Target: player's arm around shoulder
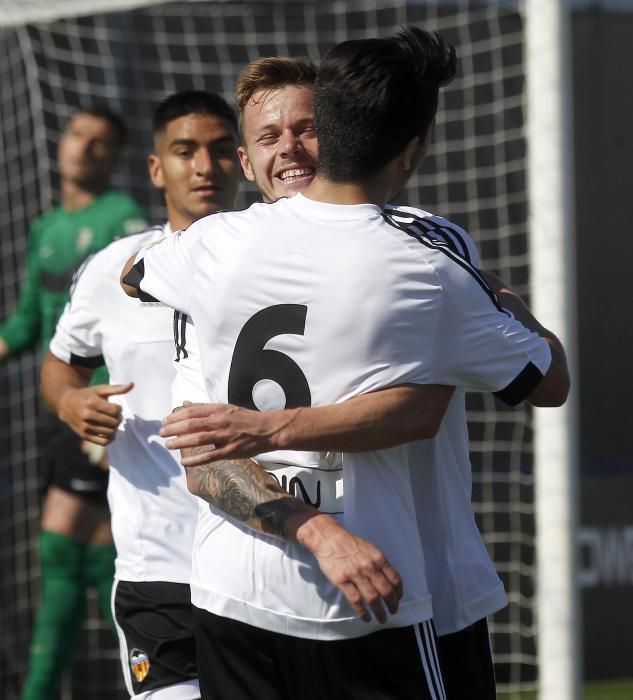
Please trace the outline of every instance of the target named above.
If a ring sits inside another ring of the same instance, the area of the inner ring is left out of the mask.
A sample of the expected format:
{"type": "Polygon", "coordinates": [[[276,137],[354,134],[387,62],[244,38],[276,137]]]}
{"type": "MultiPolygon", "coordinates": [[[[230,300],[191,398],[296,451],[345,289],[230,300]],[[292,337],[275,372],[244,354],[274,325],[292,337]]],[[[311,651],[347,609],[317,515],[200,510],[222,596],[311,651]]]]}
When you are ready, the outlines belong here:
{"type": "Polygon", "coordinates": [[[546,373],[526,400],[532,405],[538,407],[555,407],[562,406],[567,399],[571,384],[565,351],[561,342],[554,334],[539,323],[521,297],[498,277],[491,272],[482,272],[483,276],[497,295],[502,306],[513,314],[516,319],[529,329],[537,333],[549,346],[551,353],[551,363],[546,373]]]}
{"type": "Polygon", "coordinates": [[[386,388],[359,396],[338,404],[261,412],[226,404],[191,403],[164,419],[161,435],[169,439],[166,446],[172,449],[194,448],[206,445],[208,449],[202,453],[183,456],[183,467],[195,466],[214,459],[251,457],[261,453],[284,449],[318,451],[364,452],[368,450],[384,449],[413,440],[428,439],[436,435],[455,388],[439,385],[418,385],[410,384],[386,388]]]}

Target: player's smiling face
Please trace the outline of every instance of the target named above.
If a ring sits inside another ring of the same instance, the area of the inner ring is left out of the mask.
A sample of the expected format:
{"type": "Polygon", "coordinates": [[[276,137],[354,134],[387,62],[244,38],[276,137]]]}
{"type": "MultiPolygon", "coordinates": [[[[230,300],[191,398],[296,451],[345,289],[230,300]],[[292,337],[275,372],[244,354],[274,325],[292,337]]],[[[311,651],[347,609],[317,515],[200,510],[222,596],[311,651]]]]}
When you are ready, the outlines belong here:
{"type": "Polygon", "coordinates": [[[155,186],[164,190],[169,221],[173,229],[184,229],[196,219],[215,211],[233,209],[240,179],[240,171],[237,150],[237,135],[231,124],[217,115],[191,114],[172,120],[155,139],[155,153],[150,156],[148,162],[151,179],[155,186]]]}
{"type": "Polygon", "coordinates": [[[244,109],[242,117],[243,145],[238,149],[242,168],[248,180],[256,183],[264,201],[270,202],[286,196],[291,196],[305,189],[314,177],[318,160],[318,143],[314,124],[313,91],[311,87],[290,85],[274,90],[261,90],[255,93],[244,109]]]}

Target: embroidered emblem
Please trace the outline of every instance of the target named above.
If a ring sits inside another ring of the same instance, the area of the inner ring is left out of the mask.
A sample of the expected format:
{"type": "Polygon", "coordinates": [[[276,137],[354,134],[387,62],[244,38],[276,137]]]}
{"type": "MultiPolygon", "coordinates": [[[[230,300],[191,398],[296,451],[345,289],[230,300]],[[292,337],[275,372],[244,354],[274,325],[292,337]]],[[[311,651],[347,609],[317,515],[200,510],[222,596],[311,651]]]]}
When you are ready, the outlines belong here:
{"type": "Polygon", "coordinates": [[[137,649],[133,649],[130,654],[130,667],[136,679],[139,683],[145,679],[149,671],[150,667],[148,656],[142,651],[137,649]]]}

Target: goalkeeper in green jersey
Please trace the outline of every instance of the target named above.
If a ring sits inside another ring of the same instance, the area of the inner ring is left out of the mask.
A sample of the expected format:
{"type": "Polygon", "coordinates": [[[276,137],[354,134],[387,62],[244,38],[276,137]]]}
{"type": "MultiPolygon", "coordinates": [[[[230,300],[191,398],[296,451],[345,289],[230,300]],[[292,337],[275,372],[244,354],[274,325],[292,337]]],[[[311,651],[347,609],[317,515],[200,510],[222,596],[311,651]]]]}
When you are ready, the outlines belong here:
{"type": "MultiPolygon", "coordinates": [[[[43,507],[39,548],[41,572],[41,598],[32,639],[28,674],[22,689],[22,700],[47,700],[56,695],[61,675],[71,659],[83,616],[86,586],[97,590],[103,615],[111,622],[110,599],[115,553],[112,541],[106,497],[107,471],[97,464],[100,460],[83,452],[81,442],[68,427],[51,414],[44,414],[38,438],[41,466],[46,478],[47,491],[43,507]]],[[[108,109],[92,107],[78,110],[71,118],[58,144],[58,161],[61,180],[61,204],[40,216],[31,227],[24,279],[14,313],[0,325],[0,361],[39,343],[46,351],[58,320],[67,301],[73,274],[88,256],[104,247],[116,238],[145,228],[144,214],[132,199],[110,188],[110,181],[125,135],[125,128],[120,118],[108,109]]],[[[104,396],[111,395],[127,388],[103,386],[104,396]]],[[[104,373],[98,381],[105,384],[107,377],[104,373]]]]}

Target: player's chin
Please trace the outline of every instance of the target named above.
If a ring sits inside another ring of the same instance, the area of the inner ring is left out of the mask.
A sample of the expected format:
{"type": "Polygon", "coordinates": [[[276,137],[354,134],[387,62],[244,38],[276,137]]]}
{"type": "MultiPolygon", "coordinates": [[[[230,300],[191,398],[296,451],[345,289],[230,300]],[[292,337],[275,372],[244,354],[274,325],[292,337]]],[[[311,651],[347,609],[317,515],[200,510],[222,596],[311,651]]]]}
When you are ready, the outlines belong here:
{"type": "Polygon", "coordinates": [[[233,203],[223,201],[227,198],[223,196],[223,190],[217,190],[213,192],[204,194],[200,193],[196,193],[195,200],[191,207],[191,211],[195,218],[199,218],[215,211],[224,210],[233,208],[233,203]]]}
{"type": "Polygon", "coordinates": [[[278,196],[290,197],[305,190],[310,185],[314,178],[314,175],[291,178],[283,181],[281,178],[275,178],[277,182],[276,191],[277,189],[278,196]]]}

